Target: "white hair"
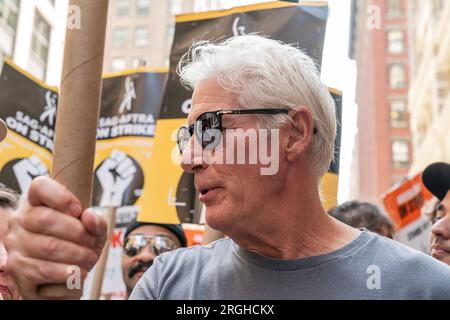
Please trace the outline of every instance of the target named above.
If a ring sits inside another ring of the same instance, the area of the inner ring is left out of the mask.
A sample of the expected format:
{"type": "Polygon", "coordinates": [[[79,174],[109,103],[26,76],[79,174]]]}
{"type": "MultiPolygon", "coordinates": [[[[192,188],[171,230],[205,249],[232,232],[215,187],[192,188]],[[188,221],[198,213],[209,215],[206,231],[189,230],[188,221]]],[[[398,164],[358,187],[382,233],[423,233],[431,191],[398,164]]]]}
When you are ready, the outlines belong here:
{"type": "MultiPolygon", "coordinates": [[[[291,109],[301,106],[307,107],[312,114],[317,133],[314,135],[310,158],[313,167],[319,178],[326,173],[333,158],[336,127],[335,105],[327,87],[321,82],[317,66],[311,58],[296,47],[258,35],[246,35],[229,38],[221,43],[215,43],[204,41],[194,43],[188,53],[183,56],[178,66],[178,71],[183,85],[189,89],[195,89],[202,80],[216,78],[224,89],[237,95],[240,107],[248,109],[253,108],[286,108],[291,109]]],[[[291,118],[286,115],[262,116],[268,125],[277,127],[283,125],[291,118]]]]}

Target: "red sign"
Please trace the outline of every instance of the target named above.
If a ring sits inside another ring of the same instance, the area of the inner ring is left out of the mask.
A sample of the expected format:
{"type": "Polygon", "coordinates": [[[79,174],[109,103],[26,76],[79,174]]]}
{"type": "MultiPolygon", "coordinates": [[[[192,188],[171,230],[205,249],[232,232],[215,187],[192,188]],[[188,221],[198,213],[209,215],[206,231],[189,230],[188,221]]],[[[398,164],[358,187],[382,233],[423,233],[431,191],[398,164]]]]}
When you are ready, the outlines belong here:
{"type": "Polygon", "coordinates": [[[424,206],[425,202],[433,198],[433,196],[422,183],[421,174],[418,174],[413,178],[404,182],[403,184],[386,194],[383,198],[383,202],[386,210],[395,223],[397,231],[401,229],[410,223],[420,218],[421,214],[421,208],[424,206]]]}

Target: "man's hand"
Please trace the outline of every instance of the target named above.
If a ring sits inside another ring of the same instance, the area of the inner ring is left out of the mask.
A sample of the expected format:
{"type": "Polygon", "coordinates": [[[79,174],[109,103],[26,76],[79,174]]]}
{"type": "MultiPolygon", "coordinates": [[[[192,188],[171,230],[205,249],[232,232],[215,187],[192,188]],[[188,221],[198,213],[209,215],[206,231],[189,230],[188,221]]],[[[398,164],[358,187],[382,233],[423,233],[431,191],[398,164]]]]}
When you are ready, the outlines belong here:
{"type": "Polygon", "coordinates": [[[8,270],[15,281],[24,299],[41,299],[38,293],[38,286],[49,284],[66,284],[74,265],[80,268],[82,281],[98,260],[107,237],[107,224],[105,219],[88,209],[83,212],[79,201],[68,189],[54,180],[46,177],[39,177],[33,181],[29,190],[28,196],[9,223],[10,230],[5,242],[8,253],[8,270]]]}

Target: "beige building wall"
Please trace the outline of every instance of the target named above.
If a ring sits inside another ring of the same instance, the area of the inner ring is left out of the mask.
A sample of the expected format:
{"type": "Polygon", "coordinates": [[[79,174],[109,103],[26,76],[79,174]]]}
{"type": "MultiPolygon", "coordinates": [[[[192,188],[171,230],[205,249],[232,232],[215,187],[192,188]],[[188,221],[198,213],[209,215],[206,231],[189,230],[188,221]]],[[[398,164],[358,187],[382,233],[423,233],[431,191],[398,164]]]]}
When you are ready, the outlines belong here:
{"type": "Polygon", "coordinates": [[[156,1],[148,0],[110,0],[104,68],[104,72],[112,72],[144,65],[151,68],[169,68],[169,58],[175,27],[175,15],[177,14],[208,10],[209,6],[205,6],[204,0],[200,2],[204,5],[199,8],[197,0],[160,0],[156,1]]]}
{"type": "Polygon", "coordinates": [[[410,13],[413,19],[411,31],[412,59],[411,85],[409,95],[409,107],[411,114],[411,124],[413,133],[414,155],[410,175],[421,171],[429,164],[436,161],[450,162],[450,0],[430,0],[428,1],[414,1],[410,13]]]}

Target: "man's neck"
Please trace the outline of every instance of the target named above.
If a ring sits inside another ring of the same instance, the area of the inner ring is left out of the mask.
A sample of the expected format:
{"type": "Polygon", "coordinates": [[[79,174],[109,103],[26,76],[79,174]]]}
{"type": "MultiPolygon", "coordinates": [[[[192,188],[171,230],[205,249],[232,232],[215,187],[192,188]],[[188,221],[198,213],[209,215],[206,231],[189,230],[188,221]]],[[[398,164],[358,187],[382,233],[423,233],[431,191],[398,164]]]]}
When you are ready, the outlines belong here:
{"type": "Polygon", "coordinates": [[[330,253],[345,246],[358,237],[360,231],[350,227],[334,219],[327,214],[322,206],[318,190],[305,189],[293,192],[292,189],[277,200],[267,202],[262,212],[258,212],[253,216],[254,220],[245,226],[241,225],[237,231],[226,234],[243,248],[273,258],[290,260],[330,253]]]}

